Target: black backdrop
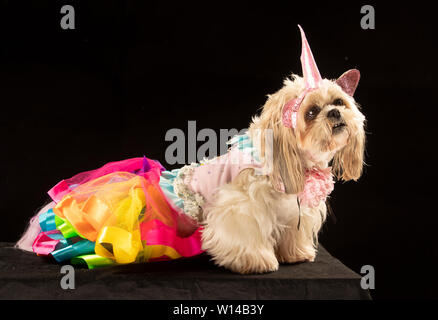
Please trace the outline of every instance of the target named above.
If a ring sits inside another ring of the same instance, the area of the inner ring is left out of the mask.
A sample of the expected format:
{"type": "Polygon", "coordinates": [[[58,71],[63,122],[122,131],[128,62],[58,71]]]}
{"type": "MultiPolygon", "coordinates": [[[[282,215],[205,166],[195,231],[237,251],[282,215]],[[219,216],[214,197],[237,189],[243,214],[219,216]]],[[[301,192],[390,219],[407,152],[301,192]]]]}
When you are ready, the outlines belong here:
{"type": "Polygon", "coordinates": [[[197,129],[245,128],[268,94],[280,88],[284,78],[293,72],[301,74],[299,58],[301,45],[297,23],[304,28],[323,77],[335,78],[351,67],[361,69],[362,78],[355,96],[368,120],[367,169],[358,183],[338,183],[330,201],[335,218],[329,219],[323,230],[321,241],[331,253],[358,273],[363,265],[374,265],[376,272],[376,288],[372,293],[374,298],[412,298],[437,297],[435,287],[438,283],[434,273],[438,261],[435,240],[436,210],[434,206],[436,188],[432,183],[437,177],[434,162],[436,103],[434,98],[437,48],[432,10],[424,4],[330,3],[289,1],[285,4],[243,2],[225,6],[214,2],[186,3],[131,1],[1,1],[0,9],[0,137],[1,141],[0,176],[1,241],[17,241],[28,219],[48,198],[45,192],[60,180],[82,171],[96,168],[110,161],[145,155],[164,164],[164,152],[169,143],[163,139],[169,128],[180,128],[187,133],[187,120],[197,120],[197,129]],[[360,7],[365,4],[373,4],[376,14],[376,30],[362,30],[360,7]],[[60,7],[65,4],[73,5],[76,12],[76,30],[62,30],[60,7]]]}

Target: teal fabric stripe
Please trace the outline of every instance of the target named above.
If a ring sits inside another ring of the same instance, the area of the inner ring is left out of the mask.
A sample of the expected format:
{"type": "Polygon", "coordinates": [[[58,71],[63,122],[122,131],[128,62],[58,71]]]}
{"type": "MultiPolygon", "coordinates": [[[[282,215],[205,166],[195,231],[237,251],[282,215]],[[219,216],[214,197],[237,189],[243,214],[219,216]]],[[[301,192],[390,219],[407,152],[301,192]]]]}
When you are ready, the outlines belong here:
{"type": "Polygon", "coordinates": [[[56,229],[55,216],[55,215],[52,209],[49,209],[48,211],[44,213],[39,216],[39,223],[41,228],[43,232],[51,231],[56,229]]]}
{"type": "Polygon", "coordinates": [[[159,184],[163,192],[167,198],[171,200],[173,204],[181,209],[184,209],[184,204],[183,200],[178,197],[175,193],[173,186],[173,183],[177,176],[180,169],[175,169],[171,171],[163,171],[161,174],[160,180],[159,184]]]}
{"type": "Polygon", "coordinates": [[[92,242],[88,240],[83,240],[67,246],[61,249],[53,251],[51,254],[55,259],[56,261],[61,262],[72,259],[73,258],[77,256],[88,254],[94,254],[95,252],[94,247],[95,249],[95,242],[92,242]]]}

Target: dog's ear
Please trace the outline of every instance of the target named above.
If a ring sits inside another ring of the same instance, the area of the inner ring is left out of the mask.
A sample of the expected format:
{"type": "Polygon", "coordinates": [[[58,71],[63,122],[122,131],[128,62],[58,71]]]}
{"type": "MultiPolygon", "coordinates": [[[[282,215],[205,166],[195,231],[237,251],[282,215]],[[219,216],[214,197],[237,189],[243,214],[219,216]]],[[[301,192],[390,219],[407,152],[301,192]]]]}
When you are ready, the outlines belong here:
{"type": "Polygon", "coordinates": [[[354,136],[350,136],[347,145],[342,149],[336,153],[333,159],[333,172],[337,178],[346,181],[351,180],[355,180],[359,179],[362,173],[364,161],[365,138],[365,134],[362,122],[359,128],[357,128],[353,131],[356,133],[354,136]]]}
{"type": "Polygon", "coordinates": [[[292,130],[285,128],[281,133],[276,135],[274,142],[274,152],[273,175],[274,180],[273,183],[276,184],[280,178],[283,183],[285,193],[290,194],[296,194],[300,192],[304,189],[305,178],[304,171],[304,166],[301,160],[295,136],[292,130]]]}
{"type": "Polygon", "coordinates": [[[355,69],[351,69],[342,74],[335,82],[336,82],[336,84],[340,86],[344,92],[351,96],[353,96],[356,89],[358,85],[360,78],[360,74],[359,70],[355,69]]]}
{"type": "Polygon", "coordinates": [[[296,137],[293,129],[284,126],[282,119],[283,117],[283,109],[287,101],[298,96],[303,87],[302,78],[297,76],[293,75],[292,80],[286,79],[282,88],[273,95],[269,95],[262,112],[260,116],[257,120],[257,124],[252,127],[252,129],[270,130],[272,134],[272,144],[265,145],[261,148],[265,152],[264,156],[272,160],[272,164],[268,165],[269,171],[269,175],[272,185],[280,190],[282,181],[284,187],[284,191],[289,194],[297,194],[303,190],[305,181],[304,166],[302,162],[302,157],[299,151],[296,137]]]}

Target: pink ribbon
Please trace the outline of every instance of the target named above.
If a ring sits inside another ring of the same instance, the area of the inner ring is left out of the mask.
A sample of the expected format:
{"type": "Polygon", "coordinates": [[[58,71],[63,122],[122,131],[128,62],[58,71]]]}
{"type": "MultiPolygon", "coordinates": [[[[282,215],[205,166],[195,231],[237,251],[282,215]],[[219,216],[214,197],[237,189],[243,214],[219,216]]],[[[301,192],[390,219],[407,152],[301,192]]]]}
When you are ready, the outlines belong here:
{"type": "Polygon", "coordinates": [[[50,230],[52,231],[43,232],[39,233],[37,237],[35,239],[32,246],[33,251],[39,255],[43,255],[44,256],[48,255],[53,252],[60,241],[60,239],[55,239],[51,237],[50,236],[50,235],[55,234],[59,234],[61,233],[57,230],[50,230]]]}
{"type": "Polygon", "coordinates": [[[182,238],[177,235],[177,231],[173,228],[166,225],[158,220],[153,220],[140,224],[141,239],[147,241],[147,245],[161,245],[170,247],[176,250],[182,257],[189,257],[197,255],[203,252],[201,245],[201,231],[199,227],[191,236],[182,238]]]}

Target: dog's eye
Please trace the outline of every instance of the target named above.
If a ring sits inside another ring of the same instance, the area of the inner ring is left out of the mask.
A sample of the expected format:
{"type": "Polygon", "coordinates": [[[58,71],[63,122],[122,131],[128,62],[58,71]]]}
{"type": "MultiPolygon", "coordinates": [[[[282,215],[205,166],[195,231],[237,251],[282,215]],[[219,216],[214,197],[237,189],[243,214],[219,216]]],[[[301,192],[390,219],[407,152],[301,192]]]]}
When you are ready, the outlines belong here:
{"type": "Polygon", "coordinates": [[[319,106],[313,106],[307,111],[305,116],[307,120],[312,120],[317,116],[321,109],[319,106]]]}
{"type": "Polygon", "coordinates": [[[332,105],[339,106],[345,105],[343,100],[339,98],[337,99],[335,99],[332,103],[332,105]]]}

